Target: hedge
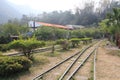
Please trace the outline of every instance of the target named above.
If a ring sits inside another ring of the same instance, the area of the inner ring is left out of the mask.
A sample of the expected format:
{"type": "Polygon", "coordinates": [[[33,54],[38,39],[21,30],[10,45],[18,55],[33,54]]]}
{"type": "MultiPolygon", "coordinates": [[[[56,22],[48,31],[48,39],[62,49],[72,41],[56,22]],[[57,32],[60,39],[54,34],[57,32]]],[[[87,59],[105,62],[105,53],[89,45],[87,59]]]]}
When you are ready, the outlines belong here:
{"type": "Polygon", "coordinates": [[[30,67],[32,63],[32,61],[31,61],[27,58],[22,56],[16,57],[14,57],[10,56],[12,57],[8,56],[10,57],[6,56],[0,56],[0,76],[6,76],[13,75],[15,73],[21,72],[22,71],[29,70],[30,67]]]}
{"type": "Polygon", "coordinates": [[[56,41],[56,45],[57,44],[61,45],[63,50],[68,50],[69,48],[69,46],[70,42],[66,39],[60,39],[56,41]]]}
{"type": "Polygon", "coordinates": [[[80,39],[78,38],[74,38],[70,39],[70,40],[72,44],[72,47],[77,47],[80,41],[80,39]]]}

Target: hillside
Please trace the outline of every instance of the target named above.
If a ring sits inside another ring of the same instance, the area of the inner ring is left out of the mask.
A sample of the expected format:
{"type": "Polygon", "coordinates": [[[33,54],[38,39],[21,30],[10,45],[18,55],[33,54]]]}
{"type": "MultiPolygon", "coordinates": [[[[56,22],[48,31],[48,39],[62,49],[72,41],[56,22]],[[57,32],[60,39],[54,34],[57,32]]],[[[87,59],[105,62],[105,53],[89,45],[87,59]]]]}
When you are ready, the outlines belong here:
{"type": "Polygon", "coordinates": [[[21,17],[21,14],[17,11],[15,10],[17,9],[15,9],[11,6],[10,5],[7,1],[3,0],[0,0],[0,24],[4,23],[8,21],[8,19],[17,18],[21,17]]]}

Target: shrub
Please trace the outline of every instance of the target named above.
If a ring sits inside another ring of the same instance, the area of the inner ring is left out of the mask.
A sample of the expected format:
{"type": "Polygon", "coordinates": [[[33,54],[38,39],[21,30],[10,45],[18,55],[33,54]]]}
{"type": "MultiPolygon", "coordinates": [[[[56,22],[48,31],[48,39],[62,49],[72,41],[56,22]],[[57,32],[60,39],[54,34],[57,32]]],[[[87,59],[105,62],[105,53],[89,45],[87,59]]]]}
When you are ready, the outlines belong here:
{"type": "Polygon", "coordinates": [[[81,40],[77,38],[73,38],[69,40],[72,42],[72,47],[74,47],[78,46],[78,45],[80,41],[81,40]]]}
{"type": "Polygon", "coordinates": [[[9,47],[12,49],[15,49],[23,53],[26,57],[30,58],[31,56],[31,52],[32,54],[33,49],[44,46],[46,44],[44,42],[36,40],[35,38],[29,38],[31,39],[22,40],[24,39],[16,40],[12,41],[14,42],[9,43],[9,47]]]}
{"type": "Polygon", "coordinates": [[[6,76],[11,75],[17,72],[19,72],[25,70],[29,70],[30,67],[32,62],[27,58],[25,57],[12,57],[4,56],[0,56],[0,76],[6,76]]]}
{"type": "Polygon", "coordinates": [[[61,45],[64,51],[65,50],[69,49],[69,41],[65,39],[59,39],[61,40],[57,40],[56,43],[57,44],[61,45]]]}
{"type": "Polygon", "coordinates": [[[89,42],[92,42],[92,38],[81,38],[81,39],[85,45],[86,44],[89,42]]]}
{"type": "Polygon", "coordinates": [[[6,44],[10,42],[11,40],[10,36],[4,37],[6,36],[1,36],[0,39],[0,44],[6,44]]]}
{"type": "Polygon", "coordinates": [[[8,50],[10,50],[7,44],[0,44],[0,51],[5,52],[8,50]]]}

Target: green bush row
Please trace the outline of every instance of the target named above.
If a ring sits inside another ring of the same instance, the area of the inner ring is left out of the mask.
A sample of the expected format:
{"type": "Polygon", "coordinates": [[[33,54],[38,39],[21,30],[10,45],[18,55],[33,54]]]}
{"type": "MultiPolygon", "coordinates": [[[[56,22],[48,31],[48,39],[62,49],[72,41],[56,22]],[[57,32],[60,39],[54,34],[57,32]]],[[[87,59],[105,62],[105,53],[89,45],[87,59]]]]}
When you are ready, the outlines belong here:
{"type": "Polygon", "coordinates": [[[32,63],[32,61],[31,61],[27,58],[22,56],[16,57],[14,57],[10,56],[12,57],[8,56],[10,57],[6,56],[0,56],[0,76],[8,76],[13,74],[19,72],[26,70],[30,70],[29,69],[32,63]]]}
{"type": "Polygon", "coordinates": [[[83,43],[87,43],[92,41],[92,38],[73,38],[69,40],[66,40],[66,39],[61,39],[56,41],[56,44],[62,45],[63,48],[64,50],[65,48],[68,49],[69,47],[77,47],[79,44],[80,41],[83,41],[83,43]],[[70,43],[71,42],[71,43],[70,43]],[[71,45],[70,45],[71,44],[71,45]]]}
{"type": "Polygon", "coordinates": [[[80,39],[78,38],[74,38],[70,39],[70,40],[72,44],[72,48],[73,47],[79,46],[78,45],[80,41],[80,39]]]}

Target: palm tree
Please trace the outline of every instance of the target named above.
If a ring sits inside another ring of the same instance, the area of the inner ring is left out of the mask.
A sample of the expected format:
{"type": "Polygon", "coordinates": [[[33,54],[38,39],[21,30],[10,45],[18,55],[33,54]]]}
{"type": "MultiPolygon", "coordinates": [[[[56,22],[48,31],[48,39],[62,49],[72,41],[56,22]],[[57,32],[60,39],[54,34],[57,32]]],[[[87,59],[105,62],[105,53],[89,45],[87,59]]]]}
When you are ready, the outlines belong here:
{"type": "Polygon", "coordinates": [[[107,14],[107,18],[109,19],[109,26],[113,28],[108,28],[114,30],[113,33],[114,31],[113,35],[114,34],[116,40],[116,44],[118,47],[118,41],[120,38],[120,8],[113,8],[113,13],[109,14],[111,13],[107,14]]]}

